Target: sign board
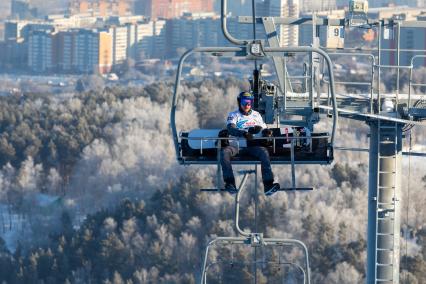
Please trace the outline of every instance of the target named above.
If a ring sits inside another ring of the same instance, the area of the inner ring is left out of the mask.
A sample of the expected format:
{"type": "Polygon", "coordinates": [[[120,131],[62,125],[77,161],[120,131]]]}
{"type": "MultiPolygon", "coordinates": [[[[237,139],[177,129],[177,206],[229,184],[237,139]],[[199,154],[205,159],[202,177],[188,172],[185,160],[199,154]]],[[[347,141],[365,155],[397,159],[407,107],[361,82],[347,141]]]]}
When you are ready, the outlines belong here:
{"type": "Polygon", "coordinates": [[[393,40],[394,38],[394,36],[393,27],[386,27],[383,32],[383,39],[388,40],[393,40]]]}
{"type": "Polygon", "coordinates": [[[327,30],[326,47],[329,48],[344,48],[344,36],[345,32],[344,27],[340,26],[327,26],[327,30]]]}

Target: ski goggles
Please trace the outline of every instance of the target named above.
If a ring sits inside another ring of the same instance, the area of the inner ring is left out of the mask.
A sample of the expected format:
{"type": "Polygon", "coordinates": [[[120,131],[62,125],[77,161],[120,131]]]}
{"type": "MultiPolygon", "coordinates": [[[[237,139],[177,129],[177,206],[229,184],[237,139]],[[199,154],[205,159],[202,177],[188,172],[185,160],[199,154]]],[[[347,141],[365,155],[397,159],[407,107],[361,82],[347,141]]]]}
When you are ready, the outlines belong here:
{"type": "Polygon", "coordinates": [[[244,99],[242,100],[241,101],[241,105],[244,106],[251,106],[253,102],[251,101],[253,100],[248,99],[244,99]]]}

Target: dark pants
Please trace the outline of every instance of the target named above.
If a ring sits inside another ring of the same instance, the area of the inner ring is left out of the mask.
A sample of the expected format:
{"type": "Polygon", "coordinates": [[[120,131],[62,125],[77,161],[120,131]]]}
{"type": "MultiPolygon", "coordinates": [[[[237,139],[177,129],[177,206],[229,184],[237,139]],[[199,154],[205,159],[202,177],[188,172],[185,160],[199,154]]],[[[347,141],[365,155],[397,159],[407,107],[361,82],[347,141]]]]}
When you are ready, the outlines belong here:
{"type": "MultiPolygon", "coordinates": [[[[269,154],[266,148],[261,146],[251,146],[253,147],[241,148],[239,152],[242,155],[248,155],[253,157],[261,162],[261,169],[263,182],[272,182],[274,179],[270,162],[269,154]]],[[[238,150],[237,147],[231,146],[227,146],[221,150],[221,162],[223,177],[225,182],[234,180],[234,177],[231,162],[232,157],[238,154],[238,150]]]]}

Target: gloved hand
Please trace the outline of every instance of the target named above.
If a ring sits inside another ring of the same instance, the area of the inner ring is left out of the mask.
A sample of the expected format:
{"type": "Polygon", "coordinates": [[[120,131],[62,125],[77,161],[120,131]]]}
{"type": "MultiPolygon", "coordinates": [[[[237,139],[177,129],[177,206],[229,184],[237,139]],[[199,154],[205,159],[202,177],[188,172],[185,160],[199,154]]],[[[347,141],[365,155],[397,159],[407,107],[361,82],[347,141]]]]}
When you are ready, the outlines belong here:
{"type": "Polygon", "coordinates": [[[266,129],[268,128],[264,129],[263,128],[262,135],[264,137],[272,137],[273,135],[273,131],[270,129],[266,129]]]}
{"type": "MultiPolygon", "coordinates": [[[[229,140],[227,139],[219,139],[221,140],[217,140],[215,145],[217,146],[218,144],[219,142],[222,148],[229,146],[229,140]]],[[[223,130],[219,131],[218,136],[220,138],[225,138],[229,137],[229,134],[227,129],[221,129],[223,130]]]]}
{"type": "Polygon", "coordinates": [[[252,140],[253,138],[253,134],[248,132],[245,132],[243,135],[243,137],[247,139],[248,140],[252,140]]]}
{"type": "MultiPolygon", "coordinates": [[[[273,145],[273,141],[272,138],[270,139],[264,139],[261,141],[261,145],[265,147],[269,147],[273,145]]],[[[263,129],[262,134],[263,137],[273,137],[273,131],[270,129],[263,129]]]]}
{"type": "Polygon", "coordinates": [[[252,134],[256,134],[260,132],[262,129],[262,127],[257,125],[256,126],[248,128],[248,132],[252,134]]]}

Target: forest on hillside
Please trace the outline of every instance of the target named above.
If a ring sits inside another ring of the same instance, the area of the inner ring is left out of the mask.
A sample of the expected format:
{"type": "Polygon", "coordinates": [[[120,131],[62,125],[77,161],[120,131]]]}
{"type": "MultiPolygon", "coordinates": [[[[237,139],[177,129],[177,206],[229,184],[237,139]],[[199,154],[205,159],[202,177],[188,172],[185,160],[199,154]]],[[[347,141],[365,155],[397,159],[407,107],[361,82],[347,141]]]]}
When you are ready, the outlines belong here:
{"type": "MultiPolygon", "coordinates": [[[[0,281],[7,283],[194,283],[199,281],[204,247],[215,236],[237,236],[233,224],[233,195],[199,192],[200,188],[212,187],[215,177],[215,167],[184,167],[177,164],[170,132],[169,115],[173,87],[171,83],[161,82],[137,88],[115,87],[80,93],[56,95],[42,93],[0,97],[0,232],[0,281]]],[[[297,166],[298,186],[315,186],[315,191],[307,193],[279,193],[269,198],[260,193],[257,208],[257,229],[269,237],[296,238],[306,243],[310,252],[312,283],[363,283],[365,276],[367,212],[368,152],[335,152],[335,163],[329,166],[297,166]]],[[[401,247],[401,283],[426,283],[426,198],[424,194],[426,182],[422,158],[404,158],[403,185],[401,247]]],[[[186,130],[201,127],[222,127],[227,112],[236,108],[236,94],[248,87],[246,83],[233,78],[191,82],[184,85],[179,104],[178,127],[186,130]]],[[[336,143],[340,146],[368,148],[368,126],[362,123],[341,119],[336,143]]],[[[246,283],[253,278],[251,268],[223,266],[211,278],[211,283],[246,283]]],[[[243,199],[241,222],[243,228],[254,230],[256,193],[253,189],[254,178],[250,178],[248,195],[243,199]]],[[[426,135],[423,129],[413,128],[412,149],[424,149],[426,135]]],[[[258,283],[268,283],[277,272],[274,267],[259,267],[258,283]]],[[[276,165],[273,170],[281,184],[289,184],[290,168],[276,165]]],[[[287,271],[287,283],[300,283],[300,276],[294,271],[287,271]]],[[[214,248],[212,261],[229,252],[229,248],[214,248]]],[[[251,252],[237,248],[234,256],[247,261],[251,252]]],[[[298,251],[285,251],[287,257],[298,257],[298,251]]],[[[324,120],[317,128],[327,130],[330,125],[324,120]]]]}

